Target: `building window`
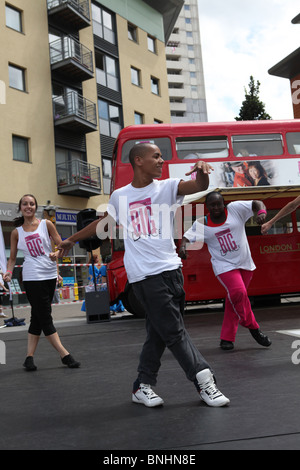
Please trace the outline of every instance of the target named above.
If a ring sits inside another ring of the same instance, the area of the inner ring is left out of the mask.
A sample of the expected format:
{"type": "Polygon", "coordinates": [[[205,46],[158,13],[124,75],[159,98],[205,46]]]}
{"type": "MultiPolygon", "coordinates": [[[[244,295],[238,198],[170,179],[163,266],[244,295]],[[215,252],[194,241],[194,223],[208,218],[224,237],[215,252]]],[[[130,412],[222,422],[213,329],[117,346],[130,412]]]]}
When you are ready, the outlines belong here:
{"type": "Polygon", "coordinates": [[[156,53],[156,39],[153,37],[148,35],[147,38],[148,50],[154,53],[156,53]]]}
{"type": "Polygon", "coordinates": [[[84,161],[86,161],[86,154],[81,152],[69,149],[65,149],[57,147],[56,146],[55,152],[55,156],[56,164],[63,164],[67,165],[69,162],[77,160],[84,161]]]}
{"type": "Polygon", "coordinates": [[[112,164],[111,160],[103,158],[102,159],[102,164],[103,184],[103,193],[106,194],[110,194],[110,185],[112,173],[112,164]]]}
{"type": "Polygon", "coordinates": [[[144,123],[144,115],[140,113],[136,112],[134,112],[134,121],[136,125],[140,125],[144,123]]]}
{"type": "Polygon", "coordinates": [[[184,112],[176,111],[171,111],[171,117],[184,117],[184,112]]]}
{"type": "Polygon", "coordinates": [[[16,89],[23,91],[26,91],[25,82],[25,70],[19,67],[9,64],[9,86],[16,89]]]}
{"type": "Polygon", "coordinates": [[[151,76],[151,92],[157,95],[159,95],[159,79],[156,78],[151,76]]]}
{"type": "Polygon", "coordinates": [[[15,30],[19,32],[22,32],[22,12],[10,6],[6,5],[5,7],[6,21],[6,26],[15,30]]]}
{"type": "Polygon", "coordinates": [[[100,37],[113,44],[117,43],[116,42],[115,33],[114,18],[112,14],[98,6],[99,5],[92,4],[92,12],[93,28],[93,32],[95,35],[100,37]]]}
{"type": "Polygon", "coordinates": [[[139,86],[141,85],[140,78],[140,70],[137,69],[133,67],[131,67],[131,83],[135,85],[139,86]]]}
{"type": "Polygon", "coordinates": [[[163,122],[163,121],[156,119],[154,119],[154,124],[162,124],[163,122]]]}
{"type": "Polygon", "coordinates": [[[196,78],[196,72],[190,72],[190,78],[196,78]]]}
{"type": "Polygon", "coordinates": [[[135,42],[138,42],[137,37],[137,27],[134,25],[130,23],[128,23],[128,39],[129,39],[135,42]]]}
{"type": "Polygon", "coordinates": [[[189,18],[185,18],[185,23],[187,24],[191,24],[191,19],[189,18]]]}
{"type": "Polygon", "coordinates": [[[27,138],[25,138],[17,136],[13,136],[12,138],[13,148],[13,160],[18,161],[29,162],[29,142],[27,138]]]}
{"type": "Polygon", "coordinates": [[[188,38],[192,38],[193,37],[193,33],[191,31],[187,31],[186,33],[186,37],[188,38]]]}
{"type": "Polygon", "coordinates": [[[96,79],[97,83],[114,90],[119,91],[118,67],[118,63],[117,60],[109,56],[99,52],[96,52],[95,58],[96,66],[96,79]]]}
{"type": "Polygon", "coordinates": [[[121,116],[120,107],[99,99],[98,101],[99,123],[100,130],[100,134],[106,135],[115,138],[117,137],[121,129],[121,116]]]}

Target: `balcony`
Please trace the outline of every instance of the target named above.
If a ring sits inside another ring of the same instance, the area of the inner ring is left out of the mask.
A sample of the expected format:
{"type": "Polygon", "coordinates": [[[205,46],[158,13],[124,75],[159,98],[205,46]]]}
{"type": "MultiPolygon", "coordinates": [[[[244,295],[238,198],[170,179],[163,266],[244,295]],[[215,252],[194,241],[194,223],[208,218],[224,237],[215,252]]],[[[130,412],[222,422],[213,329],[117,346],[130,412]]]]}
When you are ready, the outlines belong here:
{"type": "Polygon", "coordinates": [[[73,29],[77,31],[91,25],[90,16],[89,0],[47,0],[48,15],[51,20],[55,23],[62,26],[67,25],[73,29]]]}
{"type": "Polygon", "coordinates": [[[92,52],[78,41],[68,35],[50,43],[50,57],[51,69],[68,78],[75,82],[81,82],[89,79],[93,77],[93,61],[92,52]]]}
{"type": "Polygon", "coordinates": [[[92,132],[97,130],[97,125],[96,104],[80,95],[75,91],[69,91],[63,95],[54,97],[53,100],[54,124],[72,131],[85,133],[92,132]]]}
{"type": "Polygon", "coordinates": [[[100,168],[99,167],[80,160],[75,160],[65,163],[57,164],[56,167],[57,182],[58,194],[68,195],[82,197],[89,197],[101,194],[100,168]]]}

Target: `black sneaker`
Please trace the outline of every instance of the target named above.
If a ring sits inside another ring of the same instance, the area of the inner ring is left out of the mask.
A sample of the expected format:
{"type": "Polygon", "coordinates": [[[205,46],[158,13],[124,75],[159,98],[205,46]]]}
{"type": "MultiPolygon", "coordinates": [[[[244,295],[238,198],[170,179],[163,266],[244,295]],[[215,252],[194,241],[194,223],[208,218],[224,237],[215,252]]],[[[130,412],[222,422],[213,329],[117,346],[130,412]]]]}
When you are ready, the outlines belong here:
{"type": "Polygon", "coordinates": [[[32,356],[27,356],[23,365],[23,366],[26,370],[27,371],[34,371],[38,369],[34,363],[33,358],[32,356]]]}
{"type": "Polygon", "coordinates": [[[269,339],[267,335],[263,334],[260,329],[249,329],[250,332],[252,336],[257,342],[259,344],[263,346],[268,347],[272,344],[271,340],[269,339]]]}
{"type": "Polygon", "coordinates": [[[68,366],[70,368],[78,368],[80,367],[80,363],[73,358],[69,353],[68,355],[64,356],[61,360],[63,364],[68,366]]]}
{"type": "Polygon", "coordinates": [[[234,343],[230,341],[224,340],[221,339],[220,344],[221,349],[226,350],[233,350],[234,348],[234,343]]]}

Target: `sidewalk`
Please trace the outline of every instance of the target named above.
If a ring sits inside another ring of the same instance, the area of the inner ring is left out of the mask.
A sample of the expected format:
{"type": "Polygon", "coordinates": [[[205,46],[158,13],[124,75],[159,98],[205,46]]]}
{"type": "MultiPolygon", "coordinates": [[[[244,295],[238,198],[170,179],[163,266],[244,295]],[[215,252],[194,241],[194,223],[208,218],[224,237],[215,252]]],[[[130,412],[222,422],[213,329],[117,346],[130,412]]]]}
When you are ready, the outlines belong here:
{"type": "MultiPolygon", "coordinates": [[[[86,323],[86,314],[83,310],[82,312],[81,309],[83,301],[77,301],[73,302],[69,302],[57,304],[52,304],[52,315],[55,325],[59,325],[61,323],[70,322],[70,321],[86,323]]],[[[28,329],[31,313],[31,307],[19,307],[14,307],[14,317],[20,319],[25,319],[26,326],[22,326],[1,328],[5,325],[4,321],[5,319],[0,318],[0,328],[7,331],[12,330],[28,329]]],[[[119,313],[111,315],[111,319],[120,319],[120,318],[132,316],[129,312],[125,311],[123,313],[119,313]]],[[[11,309],[7,307],[4,310],[5,315],[7,315],[7,319],[12,318],[12,313],[11,309]]]]}

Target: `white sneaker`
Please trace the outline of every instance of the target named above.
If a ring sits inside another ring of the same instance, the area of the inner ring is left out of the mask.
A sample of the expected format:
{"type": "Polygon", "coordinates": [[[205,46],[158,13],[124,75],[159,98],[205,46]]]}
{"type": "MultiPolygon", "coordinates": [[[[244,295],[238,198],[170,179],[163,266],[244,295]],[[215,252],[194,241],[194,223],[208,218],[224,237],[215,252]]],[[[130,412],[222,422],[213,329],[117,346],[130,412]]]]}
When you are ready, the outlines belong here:
{"type": "Polygon", "coordinates": [[[0,312],[0,318],[7,318],[7,314],[6,316],[3,312],[4,311],[0,312]]]}
{"type": "Polygon", "coordinates": [[[226,405],[230,403],[230,400],[221,393],[216,386],[212,372],[208,369],[204,369],[196,374],[196,378],[200,389],[200,396],[203,401],[209,406],[216,407],[221,407],[226,405]]]}
{"type": "Polygon", "coordinates": [[[160,397],[152,390],[150,385],[141,383],[136,391],[132,393],[132,400],[134,403],[138,403],[143,404],[148,407],[154,407],[162,405],[164,402],[162,398],[160,397]]]}

